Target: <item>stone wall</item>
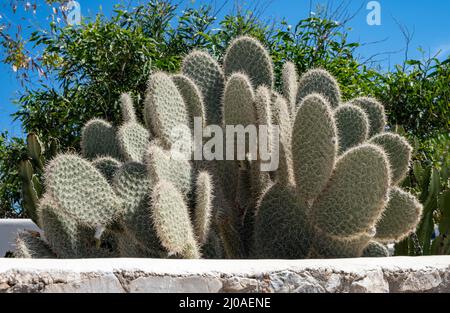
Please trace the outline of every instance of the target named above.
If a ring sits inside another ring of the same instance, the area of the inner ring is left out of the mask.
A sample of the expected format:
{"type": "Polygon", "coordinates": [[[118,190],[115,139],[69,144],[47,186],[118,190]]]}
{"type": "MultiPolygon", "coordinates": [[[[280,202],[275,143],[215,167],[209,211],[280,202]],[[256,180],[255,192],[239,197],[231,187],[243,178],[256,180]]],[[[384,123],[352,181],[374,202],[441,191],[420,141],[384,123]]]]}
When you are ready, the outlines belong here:
{"type": "Polygon", "coordinates": [[[442,257],[399,257],[368,259],[306,260],[198,260],[127,259],[53,260],[0,259],[0,292],[321,292],[450,292],[450,256],[442,257]]]}

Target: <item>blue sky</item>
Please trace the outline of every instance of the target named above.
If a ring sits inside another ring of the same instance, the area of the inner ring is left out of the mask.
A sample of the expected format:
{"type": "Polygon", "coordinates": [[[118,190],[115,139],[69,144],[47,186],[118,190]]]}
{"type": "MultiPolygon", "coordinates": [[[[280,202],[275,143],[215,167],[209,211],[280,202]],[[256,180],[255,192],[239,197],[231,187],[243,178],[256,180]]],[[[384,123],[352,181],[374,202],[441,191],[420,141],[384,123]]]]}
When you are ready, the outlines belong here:
{"type": "MultiPolygon", "coordinates": [[[[362,58],[367,58],[374,55],[384,69],[388,69],[395,64],[403,62],[405,41],[398,24],[405,25],[414,36],[410,44],[409,58],[420,58],[422,54],[417,50],[420,46],[426,51],[434,54],[441,50],[440,59],[450,54],[450,1],[435,0],[431,1],[417,0],[378,0],[381,7],[381,26],[368,26],[366,19],[369,12],[365,7],[370,0],[347,0],[349,13],[358,12],[348,24],[352,29],[350,33],[350,40],[373,44],[365,45],[358,50],[362,58]]],[[[19,98],[22,88],[18,83],[10,66],[0,63],[0,90],[0,131],[7,130],[13,135],[23,136],[20,123],[12,121],[10,114],[18,110],[13,104],[13,100],[19,98]]],[[[294,26],[299,20],[308,16],[310,12],[310,0],[260,0],[261,7],[265,9],[262,14],[263,18],[280,20],[285,18],[289,24],[294,26]]],[[[44,0],[29,1],[38,5],[36,16],[30,11],[25,12],[21,6],[14,15],[8,3],[0,5],[1,23],[8,21],[16,27],[20,25],[25,31],[28,27],[32,29],[45,28],[49,21],[48,18],[51,13],[51,8],[45,8],[44,0]]],[[[81,6],[83,16],[93,16],[101,10],[107,15],[111,14],[113,5],[121,1],[101,0],[78,0],[81,6]]],[[[230,0],[221,13],[226,13],[233,9],[236,1],[230,0]]],[[[188,0],[185,5],[197,6],[206,1],[188,0]]],[[[238,1],[242,5],[253,6],[256,1],[238,1]]],[[[329,0],[330,4],[335,8],[341,1],[339,0],[334,1],[329,0]]],[[[220,6],[223,0],[215,0],[216,6],[220,6]]],[[[326,4],[327,0],[320,1],[312,1],[326,4]]],[[[314,4],[312,11],[316,11],[314,4]]]]}

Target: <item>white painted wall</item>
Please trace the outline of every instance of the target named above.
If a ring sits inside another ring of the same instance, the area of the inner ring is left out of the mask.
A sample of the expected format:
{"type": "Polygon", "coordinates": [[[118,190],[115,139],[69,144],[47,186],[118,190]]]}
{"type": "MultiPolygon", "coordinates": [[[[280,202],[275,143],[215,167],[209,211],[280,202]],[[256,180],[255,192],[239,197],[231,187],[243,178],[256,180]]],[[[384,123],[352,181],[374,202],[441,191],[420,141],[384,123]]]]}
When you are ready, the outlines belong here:
{"type": "Polygon", "coordinates": [[[18,231],[23,230],[28,230],[39,231],[39,228],[29,219],[0,219],[0,258],[4,257],[7,251],[15,250],[14,249],[15,238],[18,231]]]}

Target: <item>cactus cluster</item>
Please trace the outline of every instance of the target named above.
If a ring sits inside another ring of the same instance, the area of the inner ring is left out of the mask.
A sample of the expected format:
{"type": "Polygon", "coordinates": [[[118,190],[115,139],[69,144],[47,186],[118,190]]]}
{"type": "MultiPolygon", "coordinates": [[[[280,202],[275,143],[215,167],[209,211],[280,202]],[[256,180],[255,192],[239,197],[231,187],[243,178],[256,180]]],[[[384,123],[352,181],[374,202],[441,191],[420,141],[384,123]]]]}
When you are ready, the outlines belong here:
{"type": "Polygon", "coordinates": [[[194,113],[203,112],[203,102],[199,97],[197,103],[186,103],[172,77],[164,73],[155,73],[150,77],[144,110],[145,127],[138,122],[131,96],[127,93],[121,96],[122,124],[117,127],[102,119],[92,119],[82,128],[81,155],[73,153],[62,153],[53,158],[45,167],[45,192],[39,201],[36,213],[38,224],[43,230],[43,238],[34,238],[26,234],[21,234],[17,241],[16,257],[34,257],[41,251],[51,251],[54,256],[62,258],[116,257],[170,257],[199,258],[203,255],[220,257],[220,246],[211,241],[210,229],[212,212],[213,184],[210,174],[205,170],[195,169],[191,162],[171,155],[171,146],[175,140],[171,136],[172,128],[183,124],[190,133],[188,108],[195,105],[201,108],[194,113]],[[204,247],[207,252],[201,252],[204,247]]]}
{"type": "Polygon", "coordinates": [[[45,236],[39,240],[23,235],[18,240],[18,257],[36,257],[42,250],[42,257],[50,255],[66,258],[119,256],[127,257],[240,258],[314,258],[377,256],[387,255],[385,243],[401,240],[414,230],[420,218],[422,207],[414,197],[399,187],[408,170],[412,149],[404,138],[386,131],[386,121],[383,106],[373,98],[357,98],[348,102],[343,102],[337,81],[324,69],[312,69],[299,78],[294,64],[287,62],[282,69],[282,89],[276,91],[273,61],[262,44],[250,37],[239,37],[230,44],[221,65],[204,51],[193,51],[184,58],[180,74],[153,73],[149,79],[143,110],[143,125],[138,121],[131,96],[127,94],[121,96],[122,125],[117,126],[100,119],[92,119],[82,130],[81,155],[67,153],[56,156],[45,166],[45,192],[37,207],[36,215],[45,236]],[[272,152],[279,152],[279,168],[271,172],[261,171],[261,165],[266,161],[258,154],[247,153],[244,160],[219,160],[209,161],[187,160],[173,154],[174,146],[180,144],[180,136],[174,136],[174,129],[184,130],[183,138],[192,138],[195,117],[200,117],[203,125],[242,125],[269,126],[268,148],[272,152]]]}
{"type": "Polygon", "coordinates": [[[405,139],[396,134],[387,131],[384,107],[375,99],[363,97],[343,102],[337,81],[324,69],[312,69],[299,77],[294,64],[286,62],[281,72],[282,90],[274,90],[275,78],[272,62],[266,49],[257,41],[248,37],[240,37],[230,44],[221,66],[205,53],[195,52],[187,56],[182,73],[190,77],[204,94],[214,94],[221,106],[214,109],[222,114],[222,125],[263,125],[280,127],[278,148],[280,161],[278,170],[268,173],[259,170],[262,159],[252,156],[245,160],[217,162],[214,167],[216,196],[215,207],[219,213],[218,229],[227,257],[283,258],[380,256],[388,254],[384,244],[400,240],[412,232],[420,220],[422,208],[415,197],[398,187],[408,172],[412,149],[405,139]],[[215,86],[223,86],[222,92],[209,87],[213,81],[215,86]],[[209,77],[207,69],[214,68],[213,79],[209,77]]]}

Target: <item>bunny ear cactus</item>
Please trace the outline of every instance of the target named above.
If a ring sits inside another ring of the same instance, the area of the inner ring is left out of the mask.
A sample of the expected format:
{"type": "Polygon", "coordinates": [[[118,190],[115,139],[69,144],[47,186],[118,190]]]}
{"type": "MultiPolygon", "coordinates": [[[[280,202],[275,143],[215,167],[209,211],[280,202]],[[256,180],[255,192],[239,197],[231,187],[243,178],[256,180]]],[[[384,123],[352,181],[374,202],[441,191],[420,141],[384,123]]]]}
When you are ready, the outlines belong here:
{"type": "Polygon", "coordinates": [[[120,213],[122,205],[120,200],[116,195],[111,187],[103,176],[91,163],[76,155],[68,154],[64,154],[58,156],[50,162],[46,169],[46,187],[47,193],[65,213],[72,216],[87,226],[91,227],[111,225],[120,213]]]}
{"type": "Polygon", "coordinates": [[[82,154],[86,159],[92,160],[98,157],[107,156],[113,157],[119,160],[123,158],[121,154],[119,144],[117,140],[115,127],[105,120],[99,119],[92,119],[86,123],[82,130],[81,139],[81,148],[82,154]]]}
{"type": "Polygon", "coordinates": [[[119,161],[111,157],[99,157],[92,161],[92,163],[101,174],[106,178],[108,182],[111,182],[117,171],[120,168],[121,164],[119,161]]]}
{"type": "Polygon", "coordinates": [[[288,104],[290,117],[294,118],[296,114],[296,100],[298,89],[298,75],[295,64],[291,62],[287,62],[283,65],[282,72],[282,93],[286,100],[288,104]]]}
{"type": "MultiPolygon", "coordinates": [[[[57,257],[68,258],[125,256],[142,257],[166,257],[172,255],[188,258],[200,258],[202,247],[208,248],[208,256],[218,255],[214,251],[221,248],[214,231],[210,227],[213,214],[212,201],[212,180],[207,172],[193,173],[191,162],[173,157],[180,139],[173,134],[173,129],[179,126],[190,137],[193,117],[198,114],[204,120],[202,99],[196,86],[186,77],[172,78],[164,73],[156,73],[150,77],[144,112],[144,118],[151,132],[141,125],[136,116],[132,99],[128,93],[121,96],[121,105],[123,117],[121,125],[114,126],[100,119],[90,120],[83,129],[81,145],[83,156],[68,153],[57,155],[45,168],[45,193],[38,206],[37,219],[44,232],[42,240],[57,257]]],[[[32,180],[28,164],[24,164],[22,173],[23,179],[32,180]]],[[[22,254],[34,258],[36,253],[22,254]]],[[[39,151],[35,146],[33,152],[39,151]]]]}
{"type": "Polygon", "coordinates": [[[356,106],[350,105],[340,105],[334,112],[334,116],[336,124],[337,129],[339,134],[339,154],[343,153],[349,149],[363,143],[367,140],[370,125],[367,116],[364,111],[360,108],[356,106]]]}
{"type": "MultiPolygon", "coordinates": [[[[239,257],[253,255],[260,257],[338,257],[361,256],[366,246],[376,240],[385,241],[375,236],[377,227],[393,227],[382,220],[396,218],[402,221],[406,219],[387,212],[398,212],[398,204],[388,196],[405,175],[410,160],[410,151],[405,141],[384,132],[386,121],[383,106],[376,100],[369,98],[358,98],[342,105],[338,83],[332,75],[323,69],[313,69],[298,78],[295,65],[288,62],[282,68],[282,95],[273,89],[274,83],[273,67],[269,54],[261,44],[249,37],[239,37],[231,43],[224,56],[223,69],[203,52],[195,52],[184,60],[187,70],[184,74],[191,77],[203,94],[212,93],[199,71],[195,71],[193,59],[198,65],[203,58],[214,64],[214,73],[224,73],[226,80],[222,99],[223,125],[266,125],[279,127],[279,142],[272,140],[269,148],[279,150],[279,169],[269,175],[258,169],[262,161],[259,154],[251,155],[246,147],[246,160],[219,162],[216,181],[220,204],[223,208],[219,211],[220,231],[228,257],[239,257]],[[397,155],[391,151],[401,151],[397,155]]],[[[417,219],[411,218],[399,232],[407,233],[414,229],[421,208],[409,201],[403,200],[404,210],[417,219]]],[[[389,240],[399,240],[393,233],[389,240]]]]}
{"type": "Polygon", "coordinates": [[[338,143],[337,138],[337,132],[331,108],[324,98],[317,94],[313,94],[306,97],[297,111],[297,116],[294,123],[292,134],[293,143],[292,141],[293,162],[295,169],[295,177],[299,195],[307,202],[314,200],[323,189],[329,178],[334,167],[338,143]],[[314,149],[310,146],[314,144],[314,149]]]}
{"type": "Polygon", "coordinates": [[[339,105],[341,100],[341,96],[338,84],[334,77],[329,73],[322,69],[313,69],[304,74],[300,79],[297,92],[296,100],[297,108],[307,96],[316,93],[324,97],[325,99],[332,108],[337,108],[339,105]]]}
{"type": "MultiPolygon", "coordinates": [[[[210,55],[205,52],[199,51],[193,51],[184,58],[182,66],[182,73],[194,82],[201,94],[205,107],[205,112],[208,124],[220,124],[222,121],[222,113],[220,105],[223,92],[225,79],[223,71],[219,65],[210,55]]],[[[178,85],[177,79],[174,80],[178,85]]]]}
{"type": "Polygon", "coordinates": [[[363,252],[363,257],[372,257],[370,258],[377,257],[387,257],[389,256],[389,252],[386,246],[376,241],[370,241],[368,245],[366,247],[363,252]]]}
{"type": "Polygon", "coordinates": [[[150,134],[148,130],[138,123],[134,109],[132,100],[130,94],[123,94],[121,98],[121,102],[122,114],[124,122],[118,130],[116,135],[120,149],[126,160],[131,161],[142,162],[144,157],[146,145],[148,144],[150,138],[150,134]]]}
{"type": "MultiPolygon", "coordinates": [[[[17,256],[97,257],[110,256],[138,257],[229,258],[293,258],[372,257],[389,255],[384,244],[400,240],[415,230],[423,209],[415,197],[399,187],[408,170],[412,149],[403,137],[385,132],[386,120],[383,106],[373,98],[356,98],[343,105],[338,84],[331,74],[322,69],[312,69],[298,78],[295,65],[287,62],[282,69],[282,91],[274,90],[275,78],[272,61],[269,54],[262,44],[250,37],[239,37],[231,43],[224,57],[223,66],[205,52],[195,51],[184,57],[181,74],[171,75],[158,71],[150,76],[144,102],[144,127],[137,118],[131,96],[127,94],[121,96],[122,125],[113,125],[101,119],[90,120],[83,129],[81,144],[82,156],[74,154],[59,154],[45,167],[45,188],[36,188],[35,193],[43,195],[36,210],[37,219],[44,232],[43,238],[21,238],[17,256]],[[234,126],[233,138],[243,137],[247,143],[253,126],[258,130],[266,126],[267,138],[258,137],[259,149],[225,141],[224,151],[218,150],[219,159],[206,165],[190,159],[196,116],[211,134],[218,126],[227,134],[228,126],[234,126]],[[271,161],[277,151],[279,159],[278,168],[262,169],[271,161]],[[223,156],[231,156],[233,160],[221,160],[223,156]],[[236,135],[236,129],[244,130],[236,135]]],[[[26,181],[34,180],[28,163],[23,163],[21,174],[26,181]]],[[[30,145],[30,154],[39,156],[39,147],[34,140],[30,145]]]]}
{"type": "Polygon", "coordinates": [[[249,37],[243,36],[233,40],[225,54],[223,67],[226,76],[228,77],[235,73],[241,72],[249,78],[254,88],[263,85],[272,88],[274,84],[273,64],[270,56],[265,48],[256,39],[249,37]]]}
{"type": "Polygon", "coordinates": [[[201,93],[199,89],[191,79],[181,74],[172,76],[172,78],[182,96],[188,112],[189,122],[190,129],[194,129],[194,118],[200,118],[202,125],[206,125],[206,117],[203,99],[201,93]]]}

